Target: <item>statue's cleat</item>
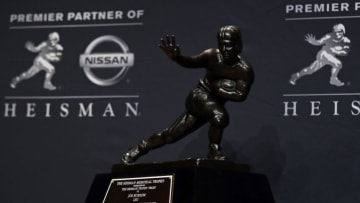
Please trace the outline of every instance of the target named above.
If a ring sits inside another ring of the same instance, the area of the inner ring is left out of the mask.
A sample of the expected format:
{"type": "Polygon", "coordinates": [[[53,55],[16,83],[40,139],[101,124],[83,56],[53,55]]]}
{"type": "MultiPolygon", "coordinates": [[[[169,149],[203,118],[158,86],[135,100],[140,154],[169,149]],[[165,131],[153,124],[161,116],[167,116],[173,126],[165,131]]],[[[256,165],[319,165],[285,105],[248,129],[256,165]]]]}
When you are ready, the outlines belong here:
{"type": "Polygon", "coordinates": [[[122,156],[121,163],[125,165],[129,165],[134,163],[135,162],[137,158],[134,158],[136,157],[128,152],[126,153],[122,156]]]}
{"type": "Polygon", "coordinates": [[[122,156],[121,163],[127,165],[133,164],[137,159],[148,152],[147,143],[144,139],[143,141],[129,149],[129,151],[127,152],[122,156]]]}
{"type": "Polygon", "coordinates": [[[226,156],[222,154],[221,150],[218,144],[210,144],[209,147],[209,151],[207,157],[208,159],[219,160],[227,160],[227,157],[226,156]]]}

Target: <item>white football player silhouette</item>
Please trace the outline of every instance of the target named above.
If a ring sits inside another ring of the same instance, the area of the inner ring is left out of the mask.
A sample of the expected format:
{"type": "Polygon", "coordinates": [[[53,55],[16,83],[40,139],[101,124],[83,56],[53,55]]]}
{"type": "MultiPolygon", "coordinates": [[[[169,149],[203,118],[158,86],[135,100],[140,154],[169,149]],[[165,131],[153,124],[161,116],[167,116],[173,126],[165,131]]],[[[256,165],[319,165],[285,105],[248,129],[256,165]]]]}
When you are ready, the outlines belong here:
{"type": "Polygon", "coordinates": [[[305,41],[315,46],[322,46],[322,49],[317,53],[316,60],[309,66],[304,68],[300,71],[292,74],[290,80],[289,79],[290,84],[295,85],[297,80],[304,76],[312,74],[320,69],[326,65],[330,65],[332,69],[331,68],[330,85],[341,86],[345,84],[338,79],[338,74],[342,67],[342,62],[335,56],[345,56],[349,54],[350,48],[350,39],[344,36],[345,34],[345,26],[342,24],[337,24],[333,26],[333,32],[327,34],[320,39],[316,40],[315,36],[311,34],[307,34],[305,37],[305,41]]]}
{"type": "Polygon", "coordinates": [[[48,40],[41,42],[38,46],[34,46],[33,42],[25,42],[25,48],[31,52],[35,53],[39,53],[34,60],[32,66],[28,70],[13,78],[10,84],[11,88],[16,88],[17,84],[22,81],[28,79],[32,77],[42,70],[46,72],[45,77],[43,88],[50,90],[54,90],[57,88],[52,84],[51,80],[55,72],[55,67],[50,62],[59,62],[62,55],[63,47],[59,44],[60,38],[59,34],[57,32],[53,32],[48,35],[48,40]]]}

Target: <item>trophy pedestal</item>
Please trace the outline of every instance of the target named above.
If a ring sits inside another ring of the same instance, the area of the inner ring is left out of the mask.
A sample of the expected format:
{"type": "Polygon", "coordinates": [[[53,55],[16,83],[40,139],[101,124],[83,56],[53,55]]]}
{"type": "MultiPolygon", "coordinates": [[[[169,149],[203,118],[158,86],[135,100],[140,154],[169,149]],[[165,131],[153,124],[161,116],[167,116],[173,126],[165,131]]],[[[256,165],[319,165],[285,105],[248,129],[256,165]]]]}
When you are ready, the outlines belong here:
{"type": "Polygon", "coordinates": [[[119,202],[126,203],[141,202],[164,203],[222,203],[226,202],[247,203],[253,203],[257,202],[268,203],[274,203],[274,201],[268,181],[265,175],[250,173],[248,165],[239,165],[229,161],[220,161],[204,159],[188,159],[190,160],[159,163],[152,163],[128,165],[117,164],[112,167],[112,179],[104,198],[104,203],[112,203],[119,202]]]}

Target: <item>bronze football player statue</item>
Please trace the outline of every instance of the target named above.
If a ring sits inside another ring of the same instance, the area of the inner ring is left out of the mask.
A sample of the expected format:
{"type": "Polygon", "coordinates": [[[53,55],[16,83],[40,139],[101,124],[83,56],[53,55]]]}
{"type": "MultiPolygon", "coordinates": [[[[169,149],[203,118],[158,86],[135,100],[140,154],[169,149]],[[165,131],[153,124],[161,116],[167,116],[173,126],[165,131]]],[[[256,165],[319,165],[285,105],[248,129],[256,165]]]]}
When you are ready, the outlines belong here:
{"type": "Polygon", "coordinates": [[[210,48],[195,56],[183,56],[179,47],[176,43],[175,36],[167,36],[161,40],[159,46],[167,55],[171,59],[180,65],[189,68],[205,68],[206,72],[205,77],[201,78],[197,87],[191,90],[186,100],[186,109],[170,127],[160,132],[154,134],[146,140],[142,141],[131,148],[122,156],[122,164],[129,164],[133,163],[141,156],[152,150],[177,141],[198,129],[206,123],[210,123],[210,127],[208,132],[209,146],[208,159],[223,160],[227,158],[222,154],[220,144],[223,134],[224,129],[229,123],[229,116],[224,104],[228,101],[240,102],[245,100],[248,94],[254,79],[254,75],[252,67],[239,55],[242,50],[242,42],[240,30],[234,26],[225,26],[220,28],[217,34],[218,48],[210,48]]]}

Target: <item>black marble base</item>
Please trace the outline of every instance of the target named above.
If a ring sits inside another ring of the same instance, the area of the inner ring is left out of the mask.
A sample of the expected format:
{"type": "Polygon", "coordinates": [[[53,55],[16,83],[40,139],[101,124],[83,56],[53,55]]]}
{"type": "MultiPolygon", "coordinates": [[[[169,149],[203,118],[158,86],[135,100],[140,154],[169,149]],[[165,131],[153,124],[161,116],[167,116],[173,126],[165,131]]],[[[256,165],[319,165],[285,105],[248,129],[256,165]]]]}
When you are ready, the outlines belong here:
{"type": "Polygon", "coordinates": [[[249,173],[249,166],[245,165],[239,165],[229,161],[220,161],[204,159],[189,159],[189,160],[169,162],[159,163],[152,163],[128,165],[117,164],[113,166],[111,175],[113,179],[120,178],[142,177],[147,176],[174,175],[173,199],[173,203],[225,203],[229,202],[236,203],[274,203],[274,201],[268,181],[265,175],[249,173]]]}

